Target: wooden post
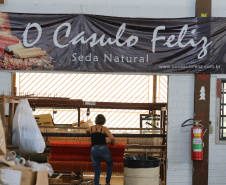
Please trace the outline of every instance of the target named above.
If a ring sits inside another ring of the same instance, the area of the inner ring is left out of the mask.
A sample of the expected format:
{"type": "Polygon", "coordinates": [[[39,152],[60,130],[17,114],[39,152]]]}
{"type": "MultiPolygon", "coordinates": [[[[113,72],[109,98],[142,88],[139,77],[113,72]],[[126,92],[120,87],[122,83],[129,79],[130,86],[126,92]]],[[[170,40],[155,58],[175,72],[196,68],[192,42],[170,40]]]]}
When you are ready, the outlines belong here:
{"type": "Polygon", "coordinates": [[[12,73],[11,76],[11,96],[16,96],[16,73],[12,73]]]}
{"type": "MultiPolygon", "coordinates": [[[[165,108],[161,110],[160,123],[161,126],[159,127],[164,129],[162,131],[161,133],[163,134],[166,134],[165,131],[166,126],[165,128],[166,120],[166,112],[165,108]]],[[[165,145],[166,140],[165,136],[162,141],[162,145],[165,145]]]]}
{"type": "MultiPolygon", "coordinates": [[[[163,148],[162,153],[163,163],[160,168],[161,174],[160,173],[161,179],[162,180],[164,180],[165,185],[166,183],[166,176],[165,178],[166,170],[165,166],[166,164],[166,155],[165,157],[166,153],[166,150],[164,149],[163,148]]],[[[163,128],[163,131],[162,129],[161,134],[166,134],[165,132],[166,116],[166,108],[164,107],[165,108],[161,108],[160,117],[160,128],[163,128]]],[[[166,145],[166,139],[164,136],[162,140],[162,145],[166,145]]]]}
{"type": "MultiPolygon", "coordinates": [[[[194,104],[194,118],[197,120],[201,120],[201,122],[200,122],[204,127],[204,133],[203,140],[204,144],[203,153],[203,160],[201,161],[193,161],[193,168],[192,185],[208,185],[208,164],[209,142],[209,125],[210,95],[210,74],[196,74],[195,77],[195,83],[194,104]]],[[[196,17],[211,17],[211,0],[196,0],[196,17]]],[[[209,32],[211,29],[211,23],[209,26],[209,32]]]]}
{"type": "Polygon", "coordinates": [[[0,4],[4,4],[4,0],[0,0],[0,4]]]}
{"type": "Polygon", "coordinates": [[[8,125],[6,121],[5,114],[5,107],[3,103],[0,103],[0,110],[1,118],[3,125],[5,136],[5,140],[7,144],[7,137],[8,125]]]}
{"type": "Polygon", "coordinates": [[[157,93],[157,76],[155,75],[153,75],[153,99],[152,103],[156,103],[157,93]]]}
{"type": "Polygon", "coordinates": [[[203,160],[197,161],[199,160],[194,160],[193,163],[193,185],[208,185],[208,162],[209,142],[209,119],[210,99],[210,75],[208,74],[196,74],[195,77],[195,83],[194,112],[195,113],[194,118],[196,120],[201,120],[200,124],[204,125],[203,126],[203,141],[204,145],[203,150],[203,160]]]}
{"type": "Polygon", "coordinates": [[[0,112],[2,114],[2,118],[3,124],[5,128],[6,141],[7,145],[12,145],[12,132],[13,122],[13,118],[15,110],[15,103],[18,103],[18,100],[15,100],[13,99],[9,96],[1,95],[1,99],[0,112]],[[9,117],[8,122],[5,117],[6,103],[9,103],[9,117]]]}
{"type": "Polygon", "coordinates": [[[80,127],[80,108],[76,109],[78,110],[78,127],[80,127]]]}
{"type": "Polygon", "coordinates": [[[211,17],[211,0],[196,0],[196,17],[211,17]]]}
{"type": "Polygon", "coordinates": [[[12,145],[12,131],[13,123],[14,109],[14,103],[10,103],[9,106],[9,119],[8,128],[7,143],[8,145],[12,145]]]}
{"type": "MultiPolygon", "coordinates": [[[[157,95],[157,75],[153,75],[153,99],[152,103],[156,103],[157,95]]],[[[155,114],[156,114],[156,110],[153,110],[152,113],[155,114]]],[[[150,110],[149,113],[150,115],[150,110]]]]}
{"type": "Polygon", "coordinates": [[[5,114],[6,106],[5,108],[6,102],[6,96],[5,95],[1,95],[1,115],[3,120],[1,121],[3,121],[3,125],[5,129],[5,135],[6,139],[5,140],[7,145],[8,128],[8,123],[5,118],[5,114]]]}

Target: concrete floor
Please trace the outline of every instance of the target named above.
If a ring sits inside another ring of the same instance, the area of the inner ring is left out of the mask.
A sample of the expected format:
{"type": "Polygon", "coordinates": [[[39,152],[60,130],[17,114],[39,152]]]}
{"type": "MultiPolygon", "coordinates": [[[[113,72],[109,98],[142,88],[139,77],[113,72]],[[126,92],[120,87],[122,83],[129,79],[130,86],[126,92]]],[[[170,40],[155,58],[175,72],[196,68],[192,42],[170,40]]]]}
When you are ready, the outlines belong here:
{"type": "MultiPolygon", "coordinates": [[[[111,181],[111,185],[123,185],[123,176],[112,176],[111,181]]],[[[105,177],[101,177],[100,180],[100,184],[103,185],[101,184],[105,185],[105,177]]]]}
{"type": "MultiPolygon", "coordinates": [[[[123,178],[125,177],[121,176],[112,176],[111,181],[111,185],[123,185],[123,181],[124,179],[123,178]]],[[[103,175],[100,179],[100,183],[101,185],[105,185],[105,178],[103,175]]],[[[164,185],[164,183],[160,181],[159,180],[159,185],[164,185]]]]}

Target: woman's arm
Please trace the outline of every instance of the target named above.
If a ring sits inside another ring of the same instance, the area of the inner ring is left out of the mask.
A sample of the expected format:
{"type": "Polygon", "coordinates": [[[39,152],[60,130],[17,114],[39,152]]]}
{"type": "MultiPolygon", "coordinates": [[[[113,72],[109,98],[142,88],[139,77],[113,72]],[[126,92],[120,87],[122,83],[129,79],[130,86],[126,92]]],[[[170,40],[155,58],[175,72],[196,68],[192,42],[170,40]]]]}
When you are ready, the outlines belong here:
{"type": "Polygon", "coordinates": [[[91,134],[91,127],[87,128],[86,132],[87,134],[91,134]]]}
{"type": "Polygon", "coordinates": [[[107,127],[104,127],[104,131],[107,136],[111,139],[111,144],[114,144],[114,140],[115,138],[107,127]]]}

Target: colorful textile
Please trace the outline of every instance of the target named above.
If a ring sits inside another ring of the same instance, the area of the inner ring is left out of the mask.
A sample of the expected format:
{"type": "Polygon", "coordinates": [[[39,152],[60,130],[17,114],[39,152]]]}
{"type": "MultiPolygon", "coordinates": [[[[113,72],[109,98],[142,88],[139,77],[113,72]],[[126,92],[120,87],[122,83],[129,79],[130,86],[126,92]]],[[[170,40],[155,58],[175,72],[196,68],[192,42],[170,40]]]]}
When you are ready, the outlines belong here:
{"type": "MultiPolygon", "coordinates": [[[[91,142],[76,142],[54,141],[50,141],[51,152],[50,153],[50,157],[48,161],[52,166],[55,171],[86,171],[91,172],[89,171],[94,171],[93,166],[91,160],[91,142]]],[[[126,143],[120,143],[122,144],[108,145],[107,145],[111,153],[112,157],[114,163],[113,172],[123,172],[124,166],[124,153],[126,145],[126,143]]],[[[101,168],[103,172],[106,172],[107,168],[107,167],[106,163],[102,162],[101,163],[101,168]]]]}

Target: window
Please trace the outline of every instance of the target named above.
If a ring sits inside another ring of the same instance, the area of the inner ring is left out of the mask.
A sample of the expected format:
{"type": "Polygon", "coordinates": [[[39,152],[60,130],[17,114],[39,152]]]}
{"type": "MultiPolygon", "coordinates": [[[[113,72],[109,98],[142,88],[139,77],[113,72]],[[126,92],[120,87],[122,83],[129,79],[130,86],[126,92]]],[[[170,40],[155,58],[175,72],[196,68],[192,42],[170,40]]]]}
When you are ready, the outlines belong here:
{"type": "Polygon", "coordinates": [[[226,140],[226,80],[222,80],[221,83],[221,94],[220,109],[220,120],[219,135],[219,139],[222,140],[226,140]]]}
{"type": "MultiPolygon", "coordinates": [[[[21,96],[28,95],[69,98],[74,99],[82,99],[83,101],[116,102],[139,103],[151,103],[153,100],[152,96],[153,88],[153,77],[150,75],[138,75],[120,74],[93,74],[71,73],[36,73],[17,73],[16,78],[17,84],[16,82],[17,95],[21,96]]],[[[107,120],[106,126],[110,127],[125,128],[139,128],[140,124],[140,114],[147,114],[150,113],[146,110],[106,109],[91,109],[89,117],[86,114],[88,109],[81,109],[80,120],[86,121],[90,119],[94,121],[96,115],[100,113],[104,114],[106,116],[107,120]]],[[[54,116],[54,124],[70,124],[77,122],[78,112],[74,109],[57,109],[57,113],[54,116]]],[[[157,102],[167,102],[168,76],[157,76],[157,102]]],[[[46,114],[52,114],[56,109],[40,109],[36,108],[33,115],[46,114]]]]}

